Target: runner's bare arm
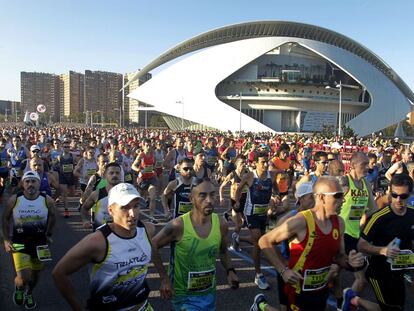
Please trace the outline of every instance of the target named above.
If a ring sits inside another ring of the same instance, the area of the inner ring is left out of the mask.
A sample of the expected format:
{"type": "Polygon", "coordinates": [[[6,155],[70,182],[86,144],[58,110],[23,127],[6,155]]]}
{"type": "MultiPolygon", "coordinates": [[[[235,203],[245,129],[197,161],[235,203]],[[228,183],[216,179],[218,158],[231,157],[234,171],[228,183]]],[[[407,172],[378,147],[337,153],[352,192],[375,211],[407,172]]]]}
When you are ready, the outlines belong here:
{"type": "Polygon", "coordinates": [[[221,263],[223,267],[227,273],[227,277],[229,285],[233,288],[238,288],[239,282],[239,280],[234,270],[228,251],[228,225],[226,221],[222,218],[220,218],[221,243],[220,248],[220,257],[221,263]]]}
{"type": "Polygon", "coordinates": [[[90,177],[86,188],[83,194],[82,195],[82,202],[84,202],[89,196],[93,191],[93,188],[96,182],[96,176],[95,174],[90,177]]]}
{"type": "Polygon", "coordinates": [[[161,202],[164,209],[164,211],[170,210],[169,209],[168,200],[172,195],[175,190],[177,182],[175,181],[177,180],[172,180],[174,181],[169,182],[167,186],[161,195],[161,202]]]}
{"type": "Polygon", "coordinates": [[[224,187],[230,182],[233,177],[234,172],[232,172],[226,176],[224,180],[221,184],[219,188],[219,193],[220,203],[223,199],[224,195],[224,187]]]}
{"type": "Polygon", "coordinates": [[[98,190],[92,192],[82,205],[80,212],[81,217],[84,223],[85,222],[89,222],[88,213],[88,212],[93,206],[96,202],[98,197],[98,190]]]}
{"type": "Polygon", "coordinates": [[[152,245],[158,249],[163,247],[171,243],[172,242],[178,241],[181,239],[183,232],[183,222],[181,218],[180,217],[174,219],[170,221],[157,233],[155,237],[152,238],[152,245]]]}
{"type": "Polygon", "coordinates": [[[304,217],[300,214],[292,217],[283,223],[264,235],[259,239],[259,246],[262,251],[271,264],[276,268],[279,272],[285,268],[284,261],[276,252],[274,249],[274,245],[278,244],[283,241],[290,239],[298,235],[302,231],[306,231],[306,222],[304,217]]]}
{"type": "Polygon", "coordinates": [[[6,208],[4,212],[3,211],[2,227],[4,243],[4,245],[6,252],[11,252],[13,249],[10,239],[10,231],[9,233],[10,227],[10,223],[13,211],[13,209],[16,199],[16,195],[12,195],[7,202],[6,208]]]}
{"type": "Polygon", "coordinates": [[[139,173],[140,171],[140,167],[141,157],[142,156],[138,155],[132,164],[131,169],[134,170],[134,171],[139,173]]]}
{"type": "Polygon", "coordinates": [[[390,181],[392,178],[393,174],[395,174],[397,172],[401,165],[401,161],[394,163],[387,171],[385,175],[386,178],[390,181]]]}
{"type": "Polygon", "coordinates": [[[49,184],[52,188],[57,189],[59,189],[59,183],[55,175],[51,173],[47,173],[48,175],[49,184]]]}
{"type": "Polygon", "coordinates": [[[299,214],[293,217],[292,217],[282,224],[264,235],[259,240],[259,246],[267,259],[281,275],[285,282],[292,284],[298,283],[303,277],[297,272],[287,268],[285,265],[285,261],[280,252],[275,252],[274,245],[286,240],[304,235],[307,229],[306,221],[303,215],[299,214]]]}
{"type": "Polygon", "coordinates": [[[80,159],[75,168],[73,172],[73,175],[77,177],[81,177],[81,170],[83,166],[84,161],[83,157],[82,159],[80,159]]]}
{"type": "Polygon", "coordinates": [[[68,251],[59,262],[58,262],[53,270],[52,275],[56,286],[73,310],[84,310],[83,304],[77,296],[75,288],[72,283],[69,276],[87,264],[94,262],[99,262],[104,259],[106,252],[106,242],[101,232],[98,231],[88,235],[68,251]]]}
{"type": "Polygon", "coordinates": [[[55,225],[56,219],[56,215],[54,201],[50,196],[47,196],[46,198],[47,202],[48,214],[48,221],[46,233],[47,236],[50,236],[53,232],[55,225]]]}
{"type": "Polygon", "coordinates": [[[246,185],[250,186],[253,182],[254,177],[253,172],[248,172],[247,174],[243,175],[239,184],[236,190],[235,195],[235,199],[236,203],[240,201],[242,190],[245,185],[246,185]]]}

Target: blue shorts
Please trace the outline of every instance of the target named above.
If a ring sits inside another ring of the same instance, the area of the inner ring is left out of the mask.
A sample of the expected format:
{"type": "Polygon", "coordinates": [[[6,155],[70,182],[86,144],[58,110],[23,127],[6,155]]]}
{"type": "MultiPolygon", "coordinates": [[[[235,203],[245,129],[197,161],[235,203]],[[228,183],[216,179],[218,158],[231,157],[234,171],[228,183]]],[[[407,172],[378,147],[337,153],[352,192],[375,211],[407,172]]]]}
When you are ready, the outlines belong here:
{"type": "Polygon", "coordinates": [[[196,296],[176,296],[172,299],[173,309],[175,311],[215,311],[216,309],[215,303],[216,297],[215,292],[206,295],[196,296]]]}

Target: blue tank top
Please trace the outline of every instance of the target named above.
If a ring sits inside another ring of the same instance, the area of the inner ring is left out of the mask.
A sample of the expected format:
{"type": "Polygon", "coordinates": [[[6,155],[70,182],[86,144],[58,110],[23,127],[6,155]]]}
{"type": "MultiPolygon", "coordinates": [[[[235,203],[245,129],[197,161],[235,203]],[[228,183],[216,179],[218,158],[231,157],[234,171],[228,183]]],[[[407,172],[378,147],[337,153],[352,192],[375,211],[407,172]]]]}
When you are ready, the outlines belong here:
{"type": "Polygon", "coordinates": [[[267,209],[271,198],[272,192],[272,180],[269,172],[267,172],[266,179],[262,180],[263,179],[258,178],[256,171],[254,171],[254,177],[252,185],[249,188],[247,195],[245,207],[245,215],[251,216],[252,215],[256,215],[261,216],[266,215],[267,209]]]}
{"type": "Polygon", "coordinates": [[[0,153],[0,173],[7,173],[8,171],[7,162],[8,164],[8,154],[6,149],[0,153]]]}
{"type": "Polygon", "coordinates": [[[52,195],[51,189],[50,187],[47,173],[43,173],[43,175],[41,179],[40,190],[38,190],[42,193],[44,193],[50,196],[52,195]]]}
{"type": "Polygon", "coordinates": [[[12,167],[16,168],[20,168],[21,165],[23,160],[27,158],[26,152],[25,151],[23,147],[21,147],[19,151],[17,153],[17,161],[14,157],[14,156],[11,157],[11,161],[12,167]]]}

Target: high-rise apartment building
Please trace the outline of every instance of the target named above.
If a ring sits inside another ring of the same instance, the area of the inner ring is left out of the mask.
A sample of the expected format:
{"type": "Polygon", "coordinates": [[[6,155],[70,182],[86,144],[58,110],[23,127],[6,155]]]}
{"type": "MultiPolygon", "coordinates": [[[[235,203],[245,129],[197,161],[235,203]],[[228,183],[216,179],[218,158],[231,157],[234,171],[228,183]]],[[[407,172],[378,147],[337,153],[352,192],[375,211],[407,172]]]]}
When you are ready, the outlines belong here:
{"type": "Polygon", "coordinates": [[[119,124],[120,116],[122,109],[122,92],[120,92],[122,85],[122,74],[107,72],[85,70],[85,94],[84,111],[92,115],[93,122],[106,123],[115,123],[119,124]]]}
{"type": "MultiPolygon", "coordinates": [[[[138,124],[142,125],[145,122],[143,116],[145,114],[140,114],[138,107],[140,106],[140,102],[134,99],[127,97],[131,92],[136,89],[142,84],[151,79],[152,75],[148,73],[139,79],[133,80],[124,90],[124,99],[125,119],[129,121],[129,124],[138,124]]],[[[139,70],[131,73],[126,73],[124,76],[124,83],[127,84],[139,70]]],[[[148,112],[147,118],[152,113],[148,112]]]]}
{"type": "Polygon", "coordinates": [[[39,104],[45,105],[47,109],[46,113],[46,117],[55,122],[59,121],[60,107],[60,77],[50,73],[28,72],[21,72],[21,107],[23,115],[25,111],[34,112],[39,104]]]}
{"type": "Polygon", "coordinates": [[[84,108],[84,74],[72,71],[68,71],[70,72],[60,75],[61,84],[60,93],[60,112],[62,121],[65,117],[68,119],[75,121],[79,121],[83,118],[84,108]]]}
{"type": "Polygon", "coordinates": [[[0,114],[4,115],[4,120],[7,121],[16,121],[16,122],[20,120],[22,115],[21,112],[20,106],[20,102],[16,101],[4,100],[0,100],[0,114]]]}

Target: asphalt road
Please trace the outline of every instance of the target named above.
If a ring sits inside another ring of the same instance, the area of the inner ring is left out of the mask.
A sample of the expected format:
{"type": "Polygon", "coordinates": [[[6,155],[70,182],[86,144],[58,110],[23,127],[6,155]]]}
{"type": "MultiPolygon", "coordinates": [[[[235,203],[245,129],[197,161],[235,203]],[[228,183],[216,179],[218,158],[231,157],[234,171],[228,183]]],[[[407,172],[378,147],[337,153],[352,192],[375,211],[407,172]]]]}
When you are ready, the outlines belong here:
{"type": "MultiPolygon", "coordinates": [[[[259,293],[264,293],[269,302],[273,305],[278,306],[276,273],[263,259],[262,263],[263,271],[272,288],[265,291],[258,289],[254,282],[254,271],[251,258],[249,254],[251,246],[247,244],[241,244],[243,251],[239,253],[231,253],[232,260],[240,280],[240,287],[237,291],[230,289],[226,282],[226,274],[217,259],[217,310],[239,311],[248,310],[255,296],[259,293]]],[[[57,223],[51,247],[53,261],[47,263],[45,268],[41,275],[39,283],[34,292],[34,297],[38,305],[37,310],[71,310],[53,284],[51,271],[58,260],[64,255],[64,253],[89,232],[82,228],[80,216],[76,209],[77,203],[77,198],[70,198],[70,204],[71,218],[63,219],[63,208],[59,203],[56,208],[58,212],[57,223]]],[[[18,310],[23,308],[14,306],[11,298],[14,290],[13,280],[15,275],[10,254],[9,256],[1,246],[0,251],[0,310],[18,310]]],[[[159,296],[159,279],[155,269],[151,266],[148,272],[148,281],[152,291],[149,299],[155,310],[170,310],[170,302],[161,300],[159,296]]],[[[76,287],[78,295],[85,303],[88,296],[88,273],[86,267],[72,275],[72,280],[76,287]]],[[[414,310],[414,298],[412,292],[407,289],[407,310],[414,310]]],[[[351,274],[347,272],[343,275],[343,282],[345,286],[349,286],[353,278],[351,274]]],[[[161,254],[164,264],[167,265],[169,256],[169,248],[163,248],[161,254]]],[[[372,292],[368,287],[362,295],[373,301],[375,300],[372,292]]],[[[336,310],[334,300],[330,298],[327,310],[336,310]]],[[[156,215],[161,221],[156,228],[161,228],[163,224],[161,215],[156,215]]],[[[222,213],[225,209],[219,208],[215,212],[222,213]]],[[[241,234],[247,234],[246,228],[241,234]]],[[[143,214],[142,220],[147,220],[143,214]]],[[[228,224],[232,227],[232,223],[228,224]]]]}

